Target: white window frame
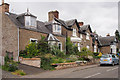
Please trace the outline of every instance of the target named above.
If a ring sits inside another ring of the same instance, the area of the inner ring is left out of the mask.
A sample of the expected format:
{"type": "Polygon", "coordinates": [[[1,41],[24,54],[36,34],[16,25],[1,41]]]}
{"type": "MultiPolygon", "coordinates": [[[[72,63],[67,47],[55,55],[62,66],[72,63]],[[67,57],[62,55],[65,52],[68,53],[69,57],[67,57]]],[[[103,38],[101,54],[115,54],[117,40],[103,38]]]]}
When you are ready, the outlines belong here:
{"type": "Polygon", "coordinates": [[[97,52],[97,47],[98,46],[94,45],[94,52],[97,52]]]}
{"type": "Polygon", "coordinates": [[[112,53],[116,53],[116,47],[117,49],[116,45],[111,45],[112,53]]]}
{"type": "Polygon", "coordinates": [[[90,46],[88,45],[85,47],[88,49],[90,49],[90,46]]]}
{"type": "Polygon", "coordinates": [[[78,43],[78,47],[79,53],[81,51],[80,44],[81,43],[78,43]]]}
{"type": "Polygon", "coordinates": [[[30,26],[30,16],[25,16],[25,26],[30,26]],[[28,25],[28,23],[29,23],[29,24],[28,25]]]}
{"type": "Polygon", "coordinates": [[[73,36],[77,36],[76,35],[77,30],[74,28],[73,29],[73,36]]]}
{"type": "Polygon", "coordinates": [[[58,42],[58,48],[60,43],[61,44],[60,49],[62,52],[62,43],[60,42],[58,42]]]}
{"type": "Polygon", "coordinates": [[[90,40],[90,36],[88,32],[86,35],[86,39],[89,40],[90,40]]]}
{"type": "Polygon", "coordinates": [[[29,16],[25,16],[25,26],[28,27],[28,26],[34,28],[36,28],[37,24],[36,26],[36,18],[29,16]],[[28,23],[30,24],[27,24],[28,23]],[[33,23],[34,23],[34,24],[33,25],[33,23]]]}
{"type": "Polygon", "coordinates": [[[34,42],[38,43],[38,39],[30,38],[30,44],[32,40],[37,40],[34,42]]]}
{"type": "Polygon", "coordinates": [[[53,24],[53,32],[59,32],[61,35],[61,25],[57,24],[53,24]],[[58,29],[59,27],[59,31],[58,29]]]}
{"type": "Polygon", "coordinates": [[[81,33],[80,36],[81,40],[83,37],[81,33]]]}

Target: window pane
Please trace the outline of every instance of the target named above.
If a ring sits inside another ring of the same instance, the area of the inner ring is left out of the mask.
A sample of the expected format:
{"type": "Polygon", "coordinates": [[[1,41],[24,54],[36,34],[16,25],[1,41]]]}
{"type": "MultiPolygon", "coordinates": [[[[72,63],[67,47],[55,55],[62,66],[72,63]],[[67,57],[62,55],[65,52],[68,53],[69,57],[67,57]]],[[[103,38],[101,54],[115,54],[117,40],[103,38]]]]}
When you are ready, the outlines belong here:
{"type": "Polygon", "coordinates": [[[29,26],[30,24],[30,16],[25,16],[25,26],[29,26]]]}

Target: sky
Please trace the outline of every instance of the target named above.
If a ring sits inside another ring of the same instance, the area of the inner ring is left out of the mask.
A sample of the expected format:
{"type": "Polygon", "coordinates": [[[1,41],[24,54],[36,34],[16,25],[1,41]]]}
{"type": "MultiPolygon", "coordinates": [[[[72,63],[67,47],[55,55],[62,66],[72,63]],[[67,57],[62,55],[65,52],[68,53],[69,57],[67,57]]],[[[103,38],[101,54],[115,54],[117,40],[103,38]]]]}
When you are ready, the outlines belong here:
{"type": "Polygon", "coordinates": [[[56,0],[56,2],[52,0],[53,1],[48,2],[45,0],[45,2],[40,1],[36,0],[28,0],[30,1],[24,0],[14,0],[10,1],[6,0],[5,2],[8,2],[10,5],[10,12],[14,13],[19,14],[23,13],[27,11],[27,8],[29,8],[29,10],[33,15],[37,16],[37,19],[44,22],[47,21],[48,21],[48,12],[54,10],[58,10],[59,12],[59,18],[66,21],[66,20],[77,19],[78,22],[84,22],[85,25],[90,24],[92,31],[96,31],[97,33],[98,34],[102,36],[106,36],[109,32],[111,36],[113,36],[117,28],[118,30],[118,4],[117,0],[110,0],[110,2],[104,0],[101,2],[98,0],[98,2],[94,1],[95,0],[90,1],[90,0],[83,1],[79,1],[79,2],[75,0],[73,1],[65,1],[61,0],[61,1],[56,0]]]}

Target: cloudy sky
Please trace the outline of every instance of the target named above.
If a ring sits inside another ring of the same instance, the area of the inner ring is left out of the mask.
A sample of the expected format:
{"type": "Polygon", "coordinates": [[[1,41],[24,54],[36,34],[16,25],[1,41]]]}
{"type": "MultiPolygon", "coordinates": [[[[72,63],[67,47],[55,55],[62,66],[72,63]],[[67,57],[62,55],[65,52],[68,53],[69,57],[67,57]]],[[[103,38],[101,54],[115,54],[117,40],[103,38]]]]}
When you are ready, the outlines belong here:
{"type": "Polygon", "coordinates": [[[111,0],[111,2],[107,2],[101,1],[103,2],[99,2],[91,1],[93,2],[88,1],[84,2],[72,2],[74,1],[68,2],[54,2],[56,1],[52,2],[42,2],[33,0],[29,0],[29,2],[24,0],[20,0],[17,2],[14,1],[16,0],[12,0],[15,2],[7,1],[6,2],[10,3],[10,12],[16,13],[19,14],[26,12],[27,8],[29,8],[30,12],[39,18],[37,18],[37,19],[44,22],[44,21],[48,21],[48,12],[54,10],[58,10],[59,12],[59,18],[64,20],[77,19],[79,21],[85,22],[83,23],[86,24],[90,24],[93,32],[94,31],[96,30],[96,31],[99,35],[106,36],[106,34],[110,33],[110,35],[114,35],[115,30],[118,29],[118,4],[117,0],[114,2],[111,0]]]}

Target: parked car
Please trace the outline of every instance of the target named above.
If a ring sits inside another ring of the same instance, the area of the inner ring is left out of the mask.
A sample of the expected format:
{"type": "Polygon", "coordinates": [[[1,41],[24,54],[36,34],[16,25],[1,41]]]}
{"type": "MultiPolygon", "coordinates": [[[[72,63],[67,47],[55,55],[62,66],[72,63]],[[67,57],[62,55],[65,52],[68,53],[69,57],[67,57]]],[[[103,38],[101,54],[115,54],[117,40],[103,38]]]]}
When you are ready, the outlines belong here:
{"type": "Polygon", "coordinates": [[[120,65],[119,64],[119,59],[116,55],[112,54],[105,54],[101,56],[100,61],[100,65],[107,64],[111,64],[113,66],[116,64],[120,65]]]}

